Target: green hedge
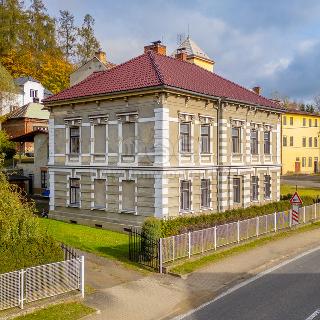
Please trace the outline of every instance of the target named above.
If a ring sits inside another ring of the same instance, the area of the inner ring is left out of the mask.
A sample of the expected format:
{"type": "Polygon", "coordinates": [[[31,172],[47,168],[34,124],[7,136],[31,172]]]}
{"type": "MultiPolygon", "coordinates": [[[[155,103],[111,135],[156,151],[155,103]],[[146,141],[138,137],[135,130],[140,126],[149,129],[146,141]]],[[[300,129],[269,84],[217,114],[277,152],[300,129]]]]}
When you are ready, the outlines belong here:
{"type": "MultiPolygon", "coordinates": [[[[203,229],[230,222],[251,218],[268,214],[287,210],[291,207],[288,199],[259,206],[253,206],[246,208],[224,211],[226,212],[196,215],[192,216],[181,216],[171,220],[161,220],[162,237],[166,237],[191,231],[203,229]]],[[[305,206],[310,205],[314,203],[314,199],[308,196],[302,197],[304,207],[305,206]]],[[[290,194],[283,198],[291,198],[290,194]]]]}

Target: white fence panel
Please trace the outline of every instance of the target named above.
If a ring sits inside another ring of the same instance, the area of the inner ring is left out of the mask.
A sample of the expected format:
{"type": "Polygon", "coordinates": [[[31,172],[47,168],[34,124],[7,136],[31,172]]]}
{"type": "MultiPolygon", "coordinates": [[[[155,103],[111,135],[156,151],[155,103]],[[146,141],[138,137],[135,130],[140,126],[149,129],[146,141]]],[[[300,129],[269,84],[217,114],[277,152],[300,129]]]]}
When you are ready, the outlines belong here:
{"type": "Polygon", "coordinates": [[[250,219],[239,221],[239,241],[248,239],[257,235],[257,219],[255,218],[251,218],[253,219],[250,219]]]}
{"type": "Polygon", "coordinates": [[[207,228],[209,229],[204,229],[203,231],[204,247],[204,251],[212,250],[215,249],[215,228],[207,228]]]}
{"type": "Polygon", "coordinates": [[[222,225],[220,225],[216,227],[217,239],[217,247],[219,247],[233,243],[237,242],[238,241],[237,234],[237,222],[233,222],[235,223],[230,223],[222,225]]]}
{"type": "Polygon", "coordinates": [[[0,310],[19,306],[20,304],[20,271],[14,271],[16,272],[11,272],[3,274],[0,274],[0,310]]]}
{"type": "Polygon", "coordinates": [[[276,214],[277,218],[277,230],[288,228],[290,225],[290,211],[286,211],[282,212],[279,212],[276,214]]]}
{"type": "Polygon", "coordinates": [[[57,295],[74,290],[80,289],[80,263],[79,259],[66,260],[67,261],[38,266],[26,269],[25,274],[25,281],[26,285],[25,290],[25,296],[26,302],[30,302],[49,297],[57,295]]]}

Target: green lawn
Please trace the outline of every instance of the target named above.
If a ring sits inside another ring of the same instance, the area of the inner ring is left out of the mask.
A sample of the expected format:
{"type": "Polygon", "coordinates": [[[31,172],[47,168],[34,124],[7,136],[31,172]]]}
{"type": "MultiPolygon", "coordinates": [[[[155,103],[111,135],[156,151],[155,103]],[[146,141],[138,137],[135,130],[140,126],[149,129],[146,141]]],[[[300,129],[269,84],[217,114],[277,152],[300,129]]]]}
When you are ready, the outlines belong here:
{"type": "MultiPolygon", "coordinates": [[[[300,196],[310,196],[315,198],[319,195],[320,197],[320,188],[308,188],[298,187],[298,192],[300,196]]],[[[285,184],[281,184],[281,195],[293,194],[296,190],[296,187],[294,186],[285,184]]]]}
{"type": "Polygon", "coordinates": [[[218,251],[204,256],[198,255],[189,260],[184,260],[179,264],[169,269],[169,271],[181,275],[190,273],[207,265],[236,254],[242,253],[254,248],[265,244],[271,241],[273,241],[294,235],[295,234],[312,230],[320,228],[320,222],[316,222],[296,229],[288,230],[272,235],[261,238],[239,245],[235,247],[228,248],[224,250],[218,251]]]}
{"type": "Polygon", "coordinates": [[[16,320],[44,320],[42,319],[51,320],[76,320],[81,318],[89,314],[94,312],[95,310],[80,303],[65,303],[52,306],[35,312],[27,315],[14,318],[16,320]]]}
{"type": "Polygon", "coordinates": [[[123,233],[116,232],[103,229],[99,229],[81,225],[67,223],[55,220],[39,218],[41,223],[47,228],[50,235],[57,240],[66,244],[84,251],[91,252],[103,256],[125,262],[129,262],[128,257],[128,235],[123,233]]]}

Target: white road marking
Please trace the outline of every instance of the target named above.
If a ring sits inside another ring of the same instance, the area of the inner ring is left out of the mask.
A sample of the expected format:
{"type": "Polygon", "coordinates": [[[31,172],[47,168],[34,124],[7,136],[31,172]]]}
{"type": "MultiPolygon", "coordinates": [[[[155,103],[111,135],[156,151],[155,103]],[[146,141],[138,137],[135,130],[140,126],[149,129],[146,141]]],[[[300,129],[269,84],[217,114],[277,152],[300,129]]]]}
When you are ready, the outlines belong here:
{"type": "Polygon", "coordinates": [[[312,320],[319,315],[320,315],[320,309],[317,309],[314,313],[309,316],[306,320],[312,320]]]}
{"type": "MultiPolygon", "coordinates": [[[[222,298],[247,285],[272,272],[278,269],[299,259],[307,255],[317,251],[320,250],[320,246],[317,247],[302,253],[299,255],[291,259],[285,261],[275,266],[260,273],[255,276],[240,283],[229,289],[212,300],[207,302],[196,308],[191,310],[188,312],[182,315],[175,317],[170,320],[181,320],[190,315],[221,299],[222,298]]],[[[308,318],[305,320],[310,320],[314,319],[314,317],[312,318],[308,318]]],[[[320,313],[320,308],[319,311],[320,313]]]]}

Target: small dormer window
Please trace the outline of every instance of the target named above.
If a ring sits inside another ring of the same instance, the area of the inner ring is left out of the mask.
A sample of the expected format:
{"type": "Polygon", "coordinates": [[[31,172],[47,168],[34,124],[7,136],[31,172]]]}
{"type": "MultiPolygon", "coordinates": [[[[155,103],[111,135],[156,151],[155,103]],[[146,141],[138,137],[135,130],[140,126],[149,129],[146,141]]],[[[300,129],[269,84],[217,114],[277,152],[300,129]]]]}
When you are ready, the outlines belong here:
{"type": "Polygon", "coordinates": [[[38,90],[30,89],[30,97],[34,98],[38,98],[38,90]]]}

